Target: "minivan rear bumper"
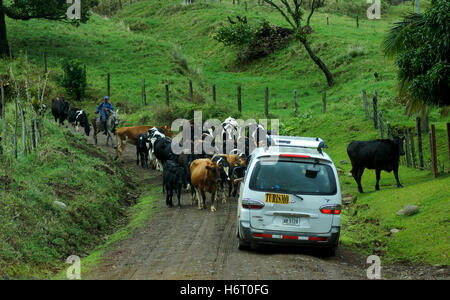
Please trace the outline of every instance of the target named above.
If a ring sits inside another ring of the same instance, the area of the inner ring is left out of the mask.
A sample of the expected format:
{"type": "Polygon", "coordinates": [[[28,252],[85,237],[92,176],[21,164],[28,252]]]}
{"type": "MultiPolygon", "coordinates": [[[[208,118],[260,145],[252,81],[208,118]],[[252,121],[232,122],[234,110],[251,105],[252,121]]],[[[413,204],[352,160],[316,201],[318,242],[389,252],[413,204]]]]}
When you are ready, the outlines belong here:
{"type": "Polygon", "coordinates": [[[248,243],[276,245],[284,244],[287,245],[300,245],[320,247],[336,247],[338,244],[340,233],[340,227],[331,227],[331,230],[327,233],[321,233],[319,234],[311,233],[272,231],[262,231],[251,228],[249,222],[241,221],[239,225],[241,237],[248,243]],[[310,240],[309,238],[325,238],[327,240],[310,240]]]}

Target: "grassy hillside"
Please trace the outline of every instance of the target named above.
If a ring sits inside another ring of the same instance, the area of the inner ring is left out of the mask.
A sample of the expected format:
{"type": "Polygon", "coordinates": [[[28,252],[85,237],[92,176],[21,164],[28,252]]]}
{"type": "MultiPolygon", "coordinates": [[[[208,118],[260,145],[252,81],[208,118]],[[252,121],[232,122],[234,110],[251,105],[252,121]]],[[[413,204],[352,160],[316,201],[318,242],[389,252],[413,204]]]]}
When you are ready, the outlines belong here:
{"type": "MultiPolygon", "coordinates": [[[[14,158],[12,143],[9,141],[0,158],[0,278],[48,278],[65,265],[66,258],[71,255],[84,256],[103,240],[104,235],[110,233],[121,223],[126,222],[127,208],[135,201],[125,194],[130,189],[132,182],[128,174],[104,152],[87,146],[85,137],[63,127],[58,127],[47,115],[42,121],[41,135],[38,148],[24,156],[21,139],[21,127],[19,122],[18,159],[14,158]],[[65,203],[66,209],[59,206],[55,201],[65,203]]],[[[21,87],[28,69],[32,86],[30,90],[33,95],[37,92],[38,68],[32,64],[28,64],[22,59],[17,59],[13,62],[1,60],[2,72],[6,72],[6,66],[12,66],[16,79],[21,87]]],[[[15,114],[14,103],[8,102],[6,106],[8,130],[7,140],[12,135],[15,122],[15,114]]],[[[22,94],[22,101],[25,107],[25,116],[28,131],[30,127],[30,119],[35,118],[22,94]]],[[[49,81],[48,90],[54,92],[59,89],[56,81],[49,81]]],[[[0,127],[3,128],[4,120],[0,119],[0,127]]]]}
{"type": "MultiPolygon", "coordinates": [[[[312,19],[311,24],[315,32],[312,36],[312,47],[331,69],[336,79],[336,85],[328,89],[324,76],[311,60],[301,45],[294,41],[286,48],[265,58],[243,65],[236,63],[236,51],[219,44],[212,38],[216,29],[227,22],[226,16],[246,15],[251,23],[265,19],[274,25],[287,26],[279,14],[266,6],[260,7],[250,0],[247,13],[243,5],[232,5],[230,1],[198,3],[186,7],[179,1],[166,0],[162,3],[158,1],[143,1],[126,5],[110,19],[94,15],[89,23],[76,28],[69,25],[39,20],[25,22],[7,20],[9,36],[14,52],[27,50],[31,61],[42,65],[42,52],[48,52],[50,68],[55,79],[60,75],[60,58],[75,57],[87,64],[88,74],[89,96],[82,105],[92,110],[106,92],[106,73],[111,72],[112,102],[123,111],[122,124],[139,124],[165,121],[171,117],[188,117],[195,108],[202,107],[204,115],[223,117],[229,115],[258,119],[264,115],[264,87],[270,88],[270,116],[281,120],[282,133],[309,136],[319,136],[325,139],[330,147],[327,151],[344,173],[340,178],[344,192],[357,196],[357,201],[344,211],[343,243],[368,254],[378,247],[386,259],[415,261],[449,265],[449,246],[445,239],[448,235],[448,204],[450,200],[445,124],[450,118],[440,118],[437,108],[430,113],[430,121],[437,126],[438,150],[439,160],[446,170],[438,180],[433,179],[430,170],[422,171],[400,167],[400,178],[405,188],[397,190],[392,174],[382,173],[381,192],[374,192],[375,180],[374,171],[366,171],[362,181],[366,194],[358,194],[353,178],[347,177],[351,166],[338,164],[342,160],[348,160],[345,148],[350,141],[378,138],[379,134],[364,116],[361,90],[366,89],[370,99],[374,90],[378,90],[379,106],[385,119],[398,129],[414,128],[414,122],[404,115],[405,108],[395,100],[397,82],[395,66],[382,54],[381,43],[391,23],[404,13],[412,10],[411,4],[384,8],[381,20],[367,20],[364,16],[364,6],[348,9],[351,1],[340,1],[342,6],[330,6],[320,9],[312,19]],[[399,217],[394,214],[408,203],[420,206],[420,213],[411,217],[399,217]],[[243,111],[240,116],[236,110],[236,87],[242,83],[243,111]],[[170,110],[164,109],[164,84],[170,84],[172,106],[170,110]],[[141,107],[141,85],[144,78],[147,82],[147,107],[141,107]],[[293,115],[293,89],[299,91],[299,114],[293,115]],[[327,114],[321,114],[321,92],[327,88],[327,114]],[[195,103],[188,101],[188,80],[194,81],[195,103]],[[211,87],[215,83],[217,87],[218,106],[212,104],[211,87]],[[387,235],[391,228],[402,229],[397,235],[387,235]],[[355,15],[360,12],[360,27],[356,28],[355,15]],[[375,79],[374,72],[378,72],[382,79],[375,79]],[[328,15],[330,24],[325,24],[328,15]]],[[[430,158],[427,139],[423,139],[426,159],[430,158]]],[[[51,95],[64,92],[55,88],[51,95]]],[[[423,0],[423,9],[429,3],[423,0]]]]}

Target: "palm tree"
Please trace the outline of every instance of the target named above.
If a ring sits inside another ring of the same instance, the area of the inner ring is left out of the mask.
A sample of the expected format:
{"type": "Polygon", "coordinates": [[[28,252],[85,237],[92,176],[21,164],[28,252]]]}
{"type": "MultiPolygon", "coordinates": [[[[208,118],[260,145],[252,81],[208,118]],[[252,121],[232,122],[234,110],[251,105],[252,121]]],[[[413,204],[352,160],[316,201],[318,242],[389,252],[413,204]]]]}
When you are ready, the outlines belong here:
{"type": "MultiPolygon", "coordinates": [[[[411,42],[410,35],[416,32],[423,26],[425,21],[423,15],[416,13],[410,13],[403,18],[403,20],[394,23],[384,40],[383,45],[385,55],[390,58],[396,58],[410,49],[416,46],[411,42]]],[[[400,98],[404,99],[406,103],[406,111],[408,118],[413,114],[418,114],[422,122],[422,126],[423,130],[428,131],[428,121],[429,107],[422,99],[414,98],[408,90],[409,83],[413,79],[404,72],[398,72],[399,80],[398,93],[400,98]]]]}

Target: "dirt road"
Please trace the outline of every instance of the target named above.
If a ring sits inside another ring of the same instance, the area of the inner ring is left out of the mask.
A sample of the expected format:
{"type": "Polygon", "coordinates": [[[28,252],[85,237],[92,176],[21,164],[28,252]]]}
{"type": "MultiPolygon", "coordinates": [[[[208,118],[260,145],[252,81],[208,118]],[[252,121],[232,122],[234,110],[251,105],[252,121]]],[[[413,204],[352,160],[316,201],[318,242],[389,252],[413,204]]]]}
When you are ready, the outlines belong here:
{"type": "MultiPolygon", "coordinates": [[[[322,257],[312,249],[305,249],[272,247],[254,251],[241,251],[237,249],[236,224],[237,200],[230,198],[226,204],[220,203],[216,213],[205,210],[200,211],[191,204],[190,194],[184,192],[182,199],[182,208],[166,208],[163,194],[155,205],[157,211],[144,227],[139,229],[133,236],[120,242],[110,251],[106,253],[105,261],[95,270],[83,278],[90,279],[248,279],[252,280],[263,279],[367,279],[366,272],[369,265],[365,263],[367,258],[340,247],[334,257],[322,257]]],[[[440,279],[449,278],[448,268],[442,268],[425,265],[386,265],[382,264],[381,274],[383,279],[440,279]]],[[[137,176],[143,172],[154,172],[147,180],[162,183],[162,177],[154,171],[141,170],[135,163],[135,147],[128,144],[124,154],[124,166],[136,172],[137,176]]],[[[113,148],[106,148],[104,136],[99,136],[99,147],[115,155],[113,148]]],[[[92,145],[92,137],[87,140],[92,145]]]]}

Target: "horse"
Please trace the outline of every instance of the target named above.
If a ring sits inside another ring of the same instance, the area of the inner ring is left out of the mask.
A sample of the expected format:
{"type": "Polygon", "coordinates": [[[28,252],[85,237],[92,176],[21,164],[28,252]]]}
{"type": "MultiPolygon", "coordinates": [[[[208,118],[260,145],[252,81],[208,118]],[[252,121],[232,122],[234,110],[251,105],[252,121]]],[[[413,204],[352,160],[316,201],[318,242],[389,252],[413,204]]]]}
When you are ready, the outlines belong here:
{"type": "MultiPolygon", "coordinates": [[[[119,124],[119,116],[118,114],[119,110],[116,111],[107,111],[106,129],[107,133],[107,139],[106,144],[108,147],[109,143],[110,138],[111,139],[111,143],[114,148],[113,138],[116,128],[119,124]]],[[[95,145],[97,145],[97,134],[102,130],[102,126],[100,120],[100,118],[95,118],[92,122],[94,131],[93,138],[94,136],[95,145]]]]}

